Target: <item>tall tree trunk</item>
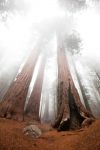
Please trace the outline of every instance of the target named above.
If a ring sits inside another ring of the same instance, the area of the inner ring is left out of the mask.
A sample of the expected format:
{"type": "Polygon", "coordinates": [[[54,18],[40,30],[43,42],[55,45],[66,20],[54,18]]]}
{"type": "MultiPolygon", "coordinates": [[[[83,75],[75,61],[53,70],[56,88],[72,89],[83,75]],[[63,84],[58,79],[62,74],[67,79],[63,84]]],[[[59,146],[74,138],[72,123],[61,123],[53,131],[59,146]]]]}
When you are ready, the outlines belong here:
{"type": "Polygon", "coordinates": [[[40,52],[38,51],[40,50],[35,50],[37,51],[32,51],[31,54],[25,64],[21,72],[17,75],[16,79],[12,83],[5,96],[4,97],[3,101],[0,104],[0,115],[1,117],[5,117],[10,119],[11,118],[21,121],[23,120],[24,106],[28,90],[29,86],[32,76],[35,66],[36,63],[40,52]]]}
{"type": "Polygon", "coordinates": [[[58,114],[54,124],[53,127],[58,128],[58,130],[67,130],[80,128],[82,123],[85,118],[90,117],[91,117],[91,115],[85,108],[82,104],[78,93],[76,88],[75,87],[73,80],[71,76],[70,72],[66,55],[65,50],[63,44],[63,42],[62,44],[58,38],[59,45],[58,48],[58,114]]]}
{"type": "Polygon", "coordinates": [[[46,56],[43,56],[42,58],[40,67],[38,73],[35,83],[34,88],[33,86],[33,90],[29,99],[28,103],[26,107],[25,114],[24,114],[26,119],[32,119],[38,121],[40,121],[39,113],[40,103],[41,96],[42,86],[43,82],[44,72],[46,61],[46,56]]]}

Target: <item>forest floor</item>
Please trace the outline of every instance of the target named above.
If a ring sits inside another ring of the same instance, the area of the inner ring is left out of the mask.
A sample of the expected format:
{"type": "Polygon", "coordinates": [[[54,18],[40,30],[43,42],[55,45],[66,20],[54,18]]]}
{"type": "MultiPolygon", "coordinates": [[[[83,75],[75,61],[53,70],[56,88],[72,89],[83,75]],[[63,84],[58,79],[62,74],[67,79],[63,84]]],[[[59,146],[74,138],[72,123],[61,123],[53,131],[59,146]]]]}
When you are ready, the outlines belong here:
{"type": "Polygon", "coordinates": [[[41,137],[34,139],[31,137],[23,134],[23,128],[27,126],[30,123],[22,122],[21,123],[16,121],[4,119],[0,119],[0,150],[67,150],[100,150],[100,120],[96,120],[89,128],[85,128],[80,130],[75,131],[57,132],[57,131],[52,129],[52,131],[48,126],[44,125],[40,125],[44,131],[41,137]]]}

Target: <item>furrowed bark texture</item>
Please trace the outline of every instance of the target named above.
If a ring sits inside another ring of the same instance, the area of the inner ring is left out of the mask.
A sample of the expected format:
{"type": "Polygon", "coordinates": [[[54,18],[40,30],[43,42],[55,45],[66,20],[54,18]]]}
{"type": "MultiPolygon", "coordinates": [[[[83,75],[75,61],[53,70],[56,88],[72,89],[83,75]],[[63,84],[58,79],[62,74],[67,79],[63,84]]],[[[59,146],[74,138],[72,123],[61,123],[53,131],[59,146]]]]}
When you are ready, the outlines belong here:
{"type": "Polygon", "coordinates": [[[69,72],[66,71],[69,70],[65,67],[67,67],[66,64],[64,50],[63,52],[62,47],[59,47],[58,50],[58,59],[57,57],[58,61],[58,96],[57,94],[58,102],[58,113],[57,113],[58,115],[54,125],[54,127],[57,127],[58,128],[61,122],[61,121],[66,120],[66,121],[68,120],[70,116],[69,117],[70,111],[68,101],[68,94],[67,92],[68,86],[69,72]]]}
{"type": "Polygon", "coordinates": [[[32,120],[40,121],[39,113],[40,103],[41,95],[43,80],[45,67],[46,61],[46,56],[43,56],[42,59],[40,67],[38,73],[35,83],[34,88],[33,86],[33,90],[29,99],[25,112],[25,118],[28,119],[34,119],[32,120]]]}
{"type": "Polygon", "coordinates": [[[69,68],[67,59],[64,48],[63,44],[61,44],[58,48],[58,114],[54,124],[53,127],[58,128],[58,130],[74,130],[80,128],[82,123],[87,117],[91,117],[91,115],[85,108],[81,102],[79,95],[76,88],[75,87],[69,68]]]}
{"type": "Polygon", "coordinates": [[[26,98],[28,90],[32,76],[35,66],[36,63],[40,52],[38,51],[32,51],[31,54],[25,64],[22,70],[17,76],[14,82],[13,81],[5,96],[4,97],[4,98],[0,104],[0,115],[1,117],[5,117],[11,119],[11,118],[21,121],[23,120],[24,108],[26,98]]]}

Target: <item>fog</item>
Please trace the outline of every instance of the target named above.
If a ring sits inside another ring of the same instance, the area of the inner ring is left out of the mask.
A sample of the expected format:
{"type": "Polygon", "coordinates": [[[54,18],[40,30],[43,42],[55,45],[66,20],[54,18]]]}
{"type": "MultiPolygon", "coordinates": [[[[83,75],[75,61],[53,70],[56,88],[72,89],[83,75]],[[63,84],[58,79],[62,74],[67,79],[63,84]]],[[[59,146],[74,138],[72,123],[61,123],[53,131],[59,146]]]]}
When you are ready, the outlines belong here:
{"type": "MultiPolygon", "coordinates": [[[[45,69],[42,91],[41,97],[40,114],[43,121],[48,115],[48,121],[53,120],[56,115],[56,109],[55,105],[56,101],[57,79],[57,40],[56,33],[59,31],[63,38],[65,38],[74,33],[78,33],[80,37],[81,41],[80,53],[74,55],[70,55],[73,60],[75,65],[81,82],[84,83],[83,87],[85,94],[87,97],[90,109],[96,117],[100,117],[100,113],[98,107],[100,104],[100,91],[98,86],[97,88],[97,84],[100,84],[100,78],[99,80],[100,71],[99,67],[100,63],[100,41],[99,43],[100,35],[100,1],[90,0],[84,0],[73,2],[68,0],[64,1],[52,0],[16,0],[5,0],[0,2],[0,99],[2,100],[3,96],[4,96],[13,80],[15,80],[16,76],[21,70],[32,49],[40,49],[41,53],[34,71],[33,76],[28,93],[26,101],[26,106],[27,103],[33,88],[34,88],[34,83],[38,72],[38,68],[41,63],[41,58],[44,53],[47,55],[47,59],[45,69]],[[45,116],[46,107],[48,107],[48,113],[46,117],[45,116]],[[97,110],[94,113],[94,103],[97,110]]],[[[75,72],[71,71],[76,86],[79,91],[81,98],[82,95],[75,72]]],[[[73,67],[73,63],[69,62],[70,69],[73,67]]],[[[85,103],[82,97],[83,105],[87,104],[85,103]]]]}

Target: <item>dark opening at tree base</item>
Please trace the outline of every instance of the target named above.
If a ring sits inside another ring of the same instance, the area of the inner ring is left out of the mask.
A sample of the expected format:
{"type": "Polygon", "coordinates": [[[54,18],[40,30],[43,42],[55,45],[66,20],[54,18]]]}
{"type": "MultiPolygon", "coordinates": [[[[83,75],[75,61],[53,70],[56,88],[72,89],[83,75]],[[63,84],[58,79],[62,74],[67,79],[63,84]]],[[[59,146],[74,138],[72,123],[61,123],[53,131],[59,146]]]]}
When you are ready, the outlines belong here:
{"type": "MultiPolygon", "coordinates": [[[[59,114],[54,125],[53,126],[55,129],[56,127],[58,131],[64,131],[77,130],[85,126],[87,126],[91,125],[94,120],[94,117],[86,110],[85,110],[83,105],[79,100],[81,99],[77,99],[73,98],[75,97],[75,92],[74,94],[72,93],[73,89],[72,91],[71,86],[69,83],[69,88],[67,92],[68,94],[68,104],[69,112],[68,110],[66,114],[64,114],[64,109],[62,112],[62,109],[60,109],[60,112],[58,112],[59,114]],[[64,116],[65,115],[70,117],[68,118],[66,117],[65,119],[64,116]]],[[[59,90],[61,91],[58,91],[63,93],[61,89],[59,90]]],[[[65,109],[63,106],[62,108],[65,109]]],[[[60,108],[61,108],[61,104],[62,105],[61,103],[60,108]]],[[[61,86],[60,88],[62,88],[61,86]]],[[[61,99],[61,96],[60,97],[61,99]]]]}

